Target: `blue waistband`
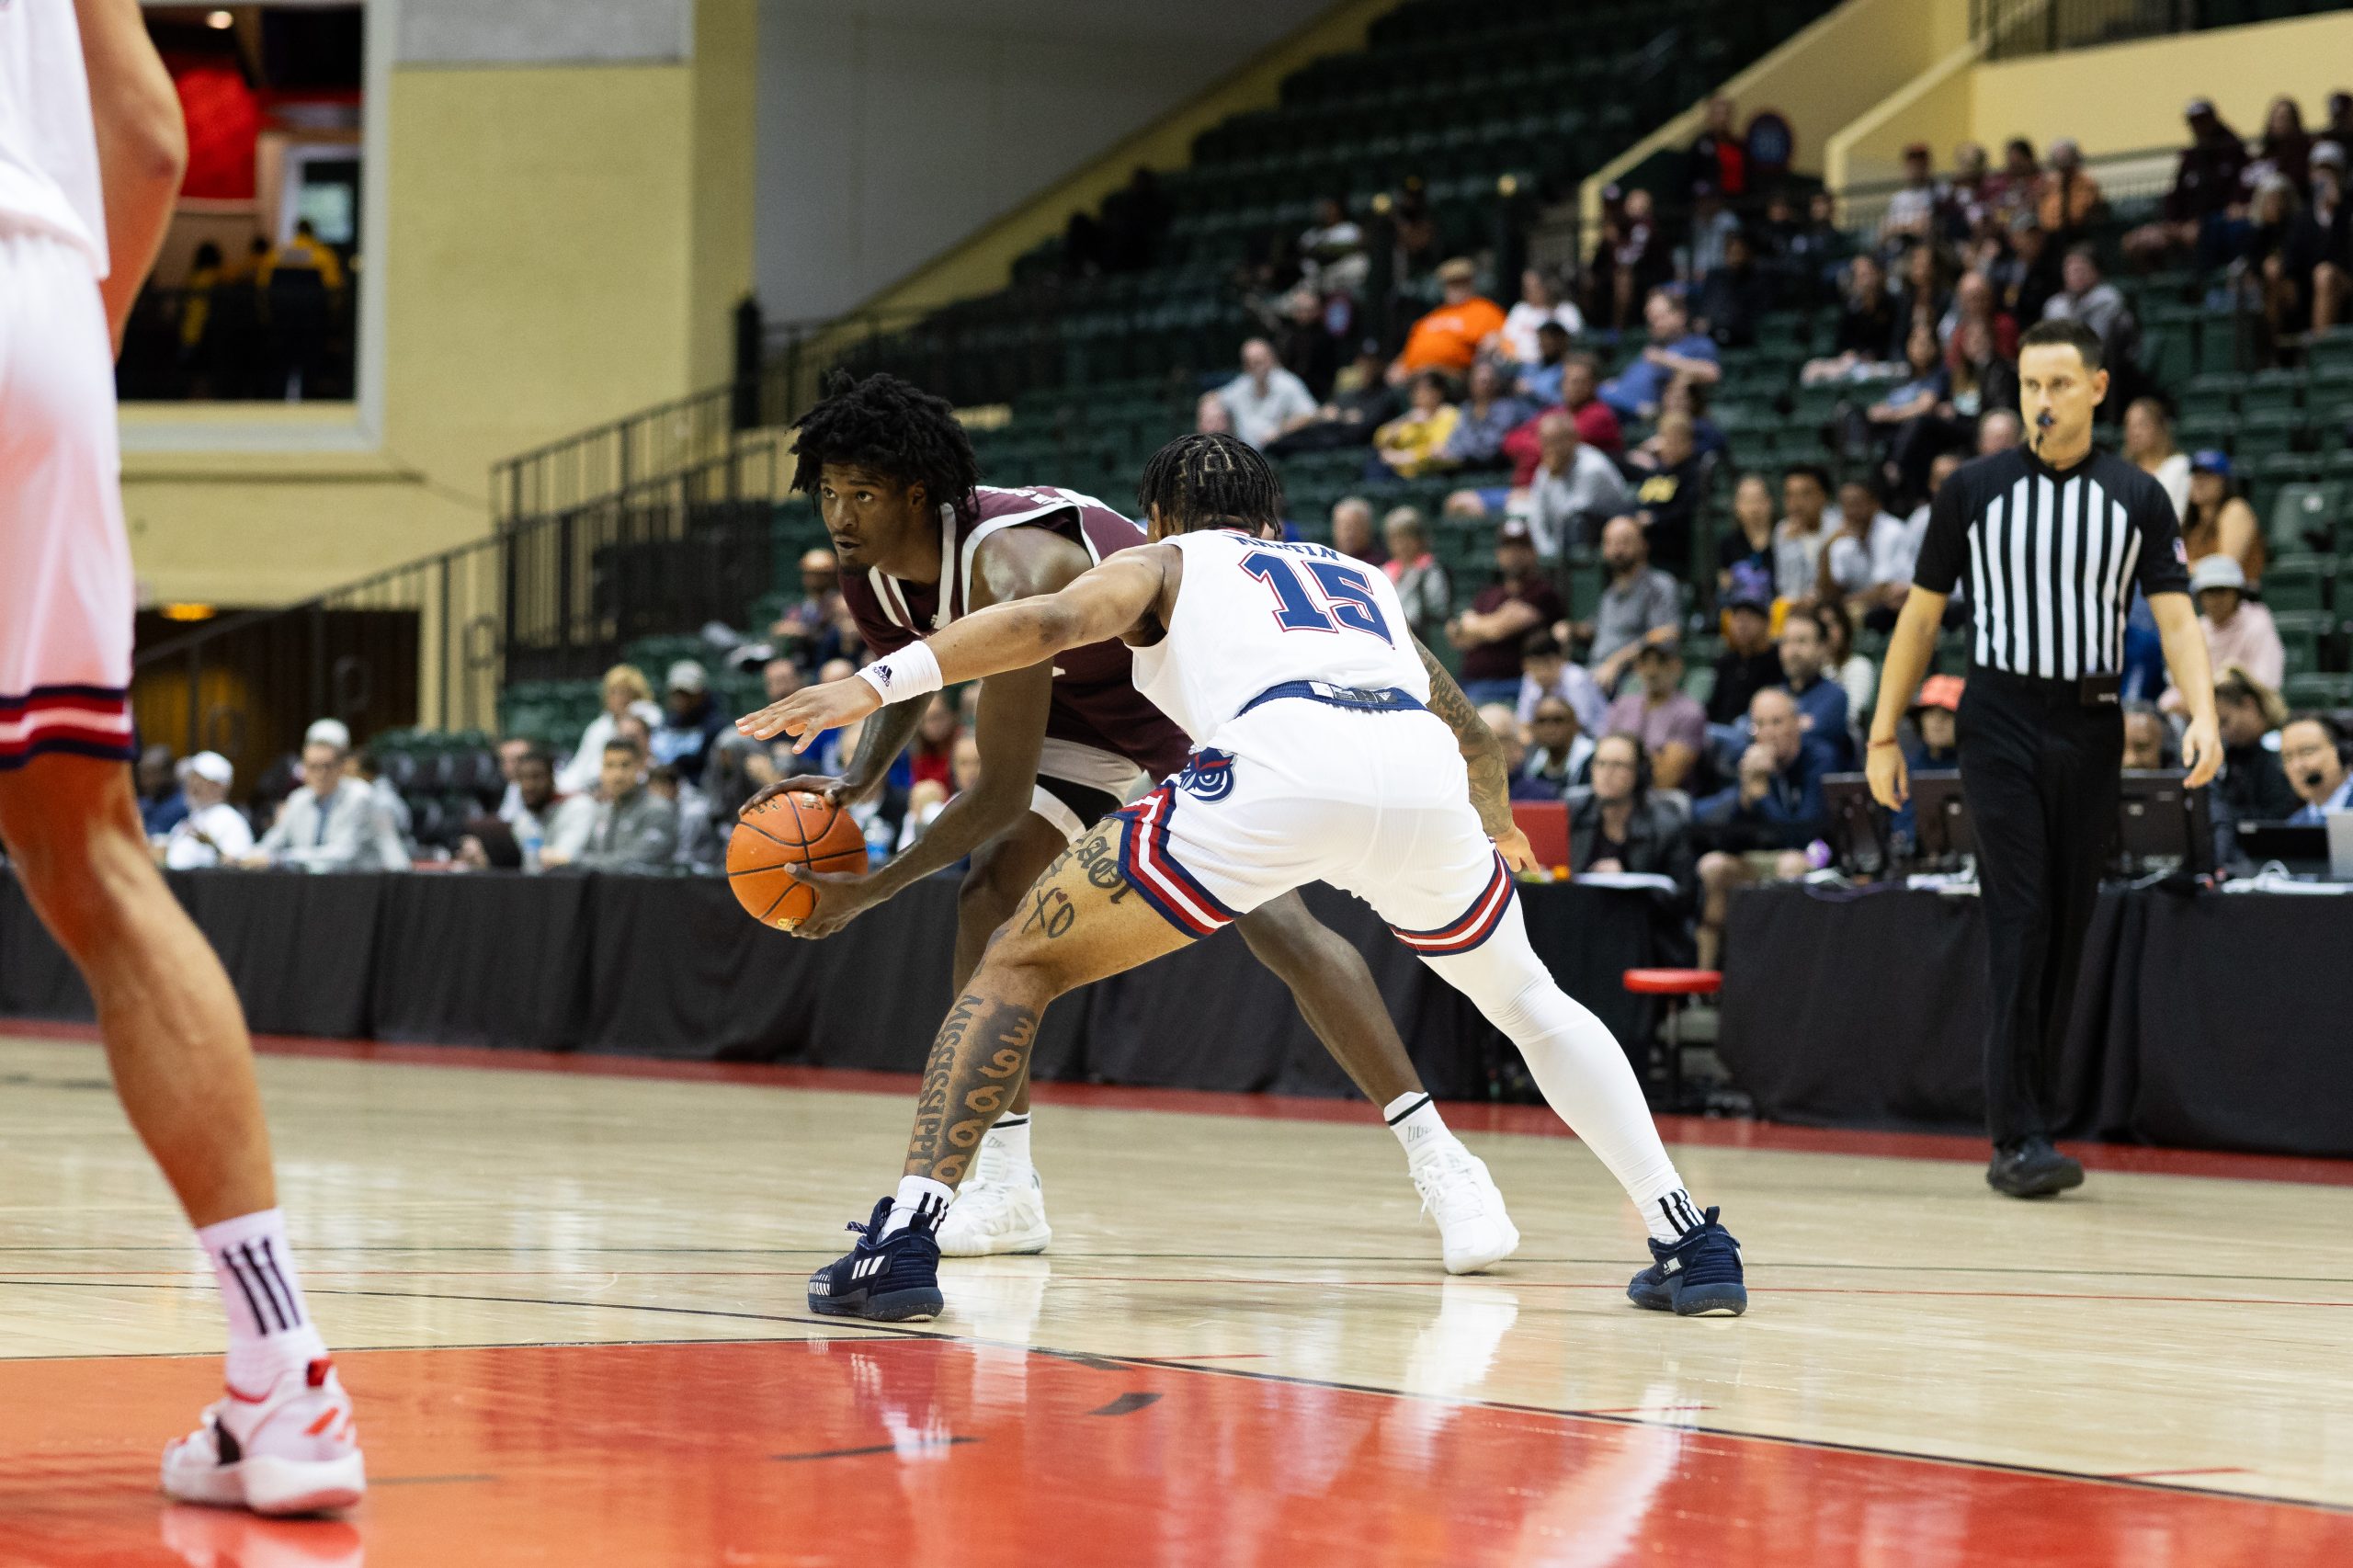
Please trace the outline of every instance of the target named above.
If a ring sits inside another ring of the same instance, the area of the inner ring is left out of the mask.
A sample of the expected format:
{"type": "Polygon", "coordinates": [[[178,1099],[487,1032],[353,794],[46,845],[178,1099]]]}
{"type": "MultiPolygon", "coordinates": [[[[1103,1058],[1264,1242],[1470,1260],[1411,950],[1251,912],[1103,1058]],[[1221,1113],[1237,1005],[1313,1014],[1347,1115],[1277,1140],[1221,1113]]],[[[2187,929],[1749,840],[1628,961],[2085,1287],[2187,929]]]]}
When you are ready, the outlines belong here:
{"type": "Polygon", "coordinates": [[[1390,711],[1422,710],[1424,704],[1401,688],[1354,688],[1320,681],[1302,680],[1279,684],[1257,694],[1237,712],[1237,717],[1275,699],[1297,698],[1318,701],[1339,708],[1365,711],[1390,711]]]}

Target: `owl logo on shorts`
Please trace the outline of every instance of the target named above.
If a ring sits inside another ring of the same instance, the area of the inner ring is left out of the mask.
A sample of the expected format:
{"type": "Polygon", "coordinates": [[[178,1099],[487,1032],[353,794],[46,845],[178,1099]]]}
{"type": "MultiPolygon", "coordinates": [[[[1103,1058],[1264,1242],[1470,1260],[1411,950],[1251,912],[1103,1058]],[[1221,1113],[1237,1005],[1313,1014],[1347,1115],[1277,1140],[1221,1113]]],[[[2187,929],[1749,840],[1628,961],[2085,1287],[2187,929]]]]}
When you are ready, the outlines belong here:
{"type": "Polygon", "coordinates": [[[1214,748],[1204,747],[1191,754],[1187,767],[1176,779],[1177,786],[1204,801],[1217,801],[1230,794],[1233,786],[1233,755],[1214,748]]]}

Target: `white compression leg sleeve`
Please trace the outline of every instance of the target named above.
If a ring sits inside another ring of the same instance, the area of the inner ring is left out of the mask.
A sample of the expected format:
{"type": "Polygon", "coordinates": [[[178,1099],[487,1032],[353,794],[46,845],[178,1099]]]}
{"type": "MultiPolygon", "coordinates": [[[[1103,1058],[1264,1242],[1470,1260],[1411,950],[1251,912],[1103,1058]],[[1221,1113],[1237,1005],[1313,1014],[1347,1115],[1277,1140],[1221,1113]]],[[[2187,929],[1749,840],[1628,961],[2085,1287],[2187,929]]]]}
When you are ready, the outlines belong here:
{"type": "Polygon", "coordinates": [[[1656,1234],[1661,1202],[1682,1191],[1683,1185],[1655,1128],[1633,1071],[1612,1034],[1592,1013],[1560,989],[1528,939],[1521,909],[1516,898],[1490,938],[1467,953],[1424,959],[1437,974],[1472,1000],[1484,1017],[1517,1044],[1550,1106],[1606,1165],[1656,1234]]]}

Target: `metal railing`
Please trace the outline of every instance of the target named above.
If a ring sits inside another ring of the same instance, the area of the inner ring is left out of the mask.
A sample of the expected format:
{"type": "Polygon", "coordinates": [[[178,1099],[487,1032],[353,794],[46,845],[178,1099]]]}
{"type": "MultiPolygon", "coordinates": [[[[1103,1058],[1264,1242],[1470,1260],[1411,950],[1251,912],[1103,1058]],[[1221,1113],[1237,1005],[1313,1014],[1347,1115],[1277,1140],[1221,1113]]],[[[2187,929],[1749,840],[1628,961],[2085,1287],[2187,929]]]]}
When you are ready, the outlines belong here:
{"type": "Polygon", "coordinates": [[[1984,40],[1986,59],[2000,60],[2085,48],[2190,30],[2201,22],[2200,0],[1971,0],[1971,36],[1984,40]]]}

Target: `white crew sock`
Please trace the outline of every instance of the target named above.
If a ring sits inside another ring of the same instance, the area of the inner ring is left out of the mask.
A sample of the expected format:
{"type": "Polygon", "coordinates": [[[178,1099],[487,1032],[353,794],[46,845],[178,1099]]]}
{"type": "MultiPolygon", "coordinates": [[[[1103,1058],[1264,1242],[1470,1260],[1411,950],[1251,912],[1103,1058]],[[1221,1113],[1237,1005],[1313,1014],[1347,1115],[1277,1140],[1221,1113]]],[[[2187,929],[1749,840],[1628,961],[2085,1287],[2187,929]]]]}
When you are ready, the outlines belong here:
{"type": "Polygon", "coordinates": [[[1030,1135],[1030,1114],[1005,1115],[985,1134],[984,1142],[995,1144],[1013,1165],[1017,1175],[1031,1169],[1030,1135]]]}
{"type": "Polygon", "coordinates": [[[1527,938],[1521,910],[1515,900],[1488,940],[1466,953],[1424,960],[1436,973],[1472,999],[1488,1019],[1517,1044],[1548,1104],[1611,1171],[1639,1211],[1652,1238],[1669,1245],[1700,1220],[1661,1140],[1631,1065],[1610,1031],[1589,1011],[1561,990],[1527,938]]]}
{"type": "Polygon", "coordinates": [[[955,1197],[954,1189],[934,1179],[909,1175],[903,1176],[895,1192],[892,1209],[884,1223],[882,1236],[887,1237],[905,1229],[920,1212],[927,1212],[936,1217],[943,1215],[955,1197]]]}
{"type": "Polygon", "coordinates": [[[1409,1165],[1416,1165],[1453,1139],[1428,1092],[1416,1090],[1399,1096],[1382,1107],[1383,1117],[1407,1154],[1409,1165]]]}
{"type": "Polygon", "coordinates": [[[287,1370],[303,1368],[327,1352],[308,1315],[298,1274],[288,1245],[282,1211],[275,1208],[204,1226],[196,1234],[213,1265],[228,1323],[227,1379],[233,1389],[255,1397],[266,1392],[287,1370]]]}

